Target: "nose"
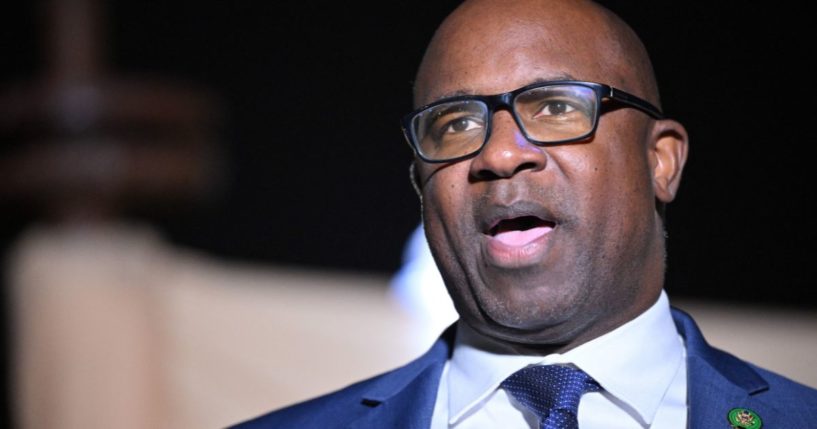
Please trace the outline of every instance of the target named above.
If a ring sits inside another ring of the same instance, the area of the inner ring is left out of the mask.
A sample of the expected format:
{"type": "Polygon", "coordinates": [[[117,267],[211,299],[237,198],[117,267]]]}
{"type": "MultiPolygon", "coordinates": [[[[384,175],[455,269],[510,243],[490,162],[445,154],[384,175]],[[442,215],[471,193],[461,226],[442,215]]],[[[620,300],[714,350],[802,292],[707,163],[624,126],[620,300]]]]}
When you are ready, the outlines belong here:
{"type": "Polygon", "coordinates": [[[472,176],[479,179],[486,180],[501,178],[509,178],[523,171],[539,171],[545,168],[547,161],[547,156],[543,148],[528,141],[517,125],[510,113],[506,111],[500,111],[494,114],[490,137],[480,152],[473,159],[470,167],[472,176]]]}

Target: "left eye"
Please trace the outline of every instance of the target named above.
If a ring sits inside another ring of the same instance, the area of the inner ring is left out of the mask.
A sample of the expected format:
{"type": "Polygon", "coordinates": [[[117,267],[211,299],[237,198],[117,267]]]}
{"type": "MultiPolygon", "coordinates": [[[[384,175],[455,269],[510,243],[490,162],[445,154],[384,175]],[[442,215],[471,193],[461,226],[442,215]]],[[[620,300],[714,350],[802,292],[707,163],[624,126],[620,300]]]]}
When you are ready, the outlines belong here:
{"type": "Polygon", "coordinates": [[[537,116],[541,115],[546,116],[557,116],[566,114],[575,111],[575,107],[568,103],[564,101],[549,101],[542,108],[537,116]]]}

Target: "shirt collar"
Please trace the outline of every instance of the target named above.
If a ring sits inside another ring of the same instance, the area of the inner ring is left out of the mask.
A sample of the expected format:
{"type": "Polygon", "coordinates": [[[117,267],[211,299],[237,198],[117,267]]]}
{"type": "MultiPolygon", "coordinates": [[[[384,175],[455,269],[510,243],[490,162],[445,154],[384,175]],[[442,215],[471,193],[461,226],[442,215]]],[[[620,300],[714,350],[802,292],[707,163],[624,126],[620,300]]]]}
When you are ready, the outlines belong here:
{"type": "Polygon", "coordinates": [[[683,359],[683,344],[672,319],[669,303],[666,293],[662,291],[657,302],[639,316],[610,332],[564,353],[541,356],[518,355],[510,348],[489,341],[463,323],[458,323],[457,334],[448,372],[449,400],[449,423],[454,424],[475,410],[493,394],[503,380],[521,368],[533,364],[573,364],[588,373],[610,394],[636,411],[644,422],[651,423],[683,359]],[[651,380],[651,383],[636,383],[632,380],[651,380]]]}

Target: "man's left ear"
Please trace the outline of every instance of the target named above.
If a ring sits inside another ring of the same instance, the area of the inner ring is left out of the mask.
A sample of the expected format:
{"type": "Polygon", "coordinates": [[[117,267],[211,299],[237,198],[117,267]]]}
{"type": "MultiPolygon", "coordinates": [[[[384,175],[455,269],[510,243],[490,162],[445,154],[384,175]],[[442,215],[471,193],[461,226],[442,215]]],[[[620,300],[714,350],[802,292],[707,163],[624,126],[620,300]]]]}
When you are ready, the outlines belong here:
{"type": "Polygon", "coordinates": [[[678,121],[668,119],[654,121],[650,136],[649,161],[651,165],[653,176],[653,185],[656,198],[663,203],[671,202],[674,198],[680,185],[682,171],[688,155],[688,135],[684,127],[678,121]]]}
{"type": "Polygon", "coordinates": [[[409,167],[409,178],[412,186],[414,190],[421,202],[422,202],[423,197],[422,193],[422,189],[418,171],[416,165],[416,160],[413,160],[409,167]]]}

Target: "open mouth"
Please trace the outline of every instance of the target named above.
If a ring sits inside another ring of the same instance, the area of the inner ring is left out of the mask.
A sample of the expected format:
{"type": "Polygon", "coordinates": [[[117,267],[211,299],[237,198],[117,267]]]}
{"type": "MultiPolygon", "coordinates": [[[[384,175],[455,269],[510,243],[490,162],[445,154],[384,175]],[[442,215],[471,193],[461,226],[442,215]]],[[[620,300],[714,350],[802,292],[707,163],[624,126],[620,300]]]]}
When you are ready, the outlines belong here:
{"type": "Polygon", "coordinates": [[[488,234],[494,239],[508,246],[523,246],[543,236],[552,230],[555,226],[554,222],[542,219],[536,216],[529,215],[506,219],[501,219],[489,229],[488,234]]]}

